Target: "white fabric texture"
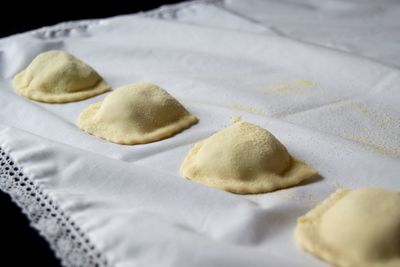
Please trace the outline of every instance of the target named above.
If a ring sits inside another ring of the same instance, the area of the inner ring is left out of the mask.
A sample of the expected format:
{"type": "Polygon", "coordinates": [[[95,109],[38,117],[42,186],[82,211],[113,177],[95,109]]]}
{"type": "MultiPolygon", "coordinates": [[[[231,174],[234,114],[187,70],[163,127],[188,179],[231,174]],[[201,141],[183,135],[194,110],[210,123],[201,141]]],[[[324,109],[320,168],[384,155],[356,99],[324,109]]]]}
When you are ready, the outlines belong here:
{"type": "MultiPolygon", "coordinates": [[[[319,31],[314,31],[314,36],[299,41],[297,29],[288,30],[283,37],[271,21],[270,7],[287,22],[293,22],[290,13],[299,10],[313,14],[327,9],[326,4],[316,2],[298,7],[297,1],[251,1],[253,5],[244,5],[245,1],[230,0],[184,3],[150,12],[99,20],[68,23],[0,39],[0,147],[19,169],[36,191],[44,195],[61,215],[53,228],[37,219],[35,214],[46,213],[46,208],[39,205],[30,205],[26,197],[18,197],[23,190],[11,180],[14,176],[3,166],[0,178],[0,187],[11,194],[32,220],[33,225],[41,231],[66,266],[87,266],[94,265],[122,267],[133,266],[231,266],[327,266],[297,248],[293,236],[296,219],[340,187],[355,188],[374,185],[400,191],[400,96],[398,89],[400,81],[398,50],[390,38],[397,38],[398,21],[391,20],[393,27],[383,27],[384,36],[388,37],[386,45],[375,48],[355,40],[352,49],[345,52],[326,47],[325,38],[318,39],[319,31]],[[134,82],[149,81],[160,84],[200,120],[198,124],[171,138],[150,144],[127,146],[109,143],[79,130],[75,124],[79,113],[92,103],[102,100],[105,94],[79,102],[64,104],[49,104],[34,102],[17,95],[12,88],[11,79],[39,53],[52,49],[64,49],[95,68],[113,88],[134,82]],[[284,144],[292,155],[309,163],[320,172],[320,176],[299,186],[266,194],[242,196],[207,187],[182,178],[178,167],[193,144],[230,124],[231,118],[236,116],[266,128],[284,144]],[[80,245],[63,234],[71,231],[87,242],[80,245]]],[[[341,30],[362,32],[364,27],[350,17],[362,14],[359,8],[343,9],[344,1],[328,1],[337,18],[342,9],[352,27],[346,28],[346,20],[339,29],[329,27],[332,34],[342,35],[341,30]]],[[[400,6],[394,3],[376,6],[382,13],[382,20],[388,21],[400,6]]],[[[311,25],[321,31],[335,21],[322,18],[311,25]]],[[[379,37],[368,36],[372,41],[379,37]]],[[[349,5],[358,6],[353,0],[349,5]]]]}

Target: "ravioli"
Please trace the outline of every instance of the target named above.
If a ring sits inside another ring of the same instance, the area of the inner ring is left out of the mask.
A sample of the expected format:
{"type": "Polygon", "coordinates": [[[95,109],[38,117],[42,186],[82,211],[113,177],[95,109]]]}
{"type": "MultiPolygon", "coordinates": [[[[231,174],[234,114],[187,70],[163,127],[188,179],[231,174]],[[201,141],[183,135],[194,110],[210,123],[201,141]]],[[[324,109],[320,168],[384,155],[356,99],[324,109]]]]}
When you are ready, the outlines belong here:
{"type": "Polygon", "coordinates": [[[16,75],[13,80],[13,85],[16,92],[21,95],[33,100],[50,103],[62,103],[78,101],[103,93],[111,89],[95,70],[80,60],[65,51],[54,50],[39,54],[30,64],[28,67],[16,75]]]}
{"type": "Polygon", "coordinates": [[[197,118],[189,113],[179,102],[166,91],[157,85],[150,83],[138,83],[124,86],[116,90],[110,94],[101,102],[93,104],[81,113],[78,119],[78,127],[83,130],[97,137],[119,144],[138,144],[147,143],[164,139],[169,137],[185,129],[198,122],[197,118]]]}
{"type": "Polygon", "coordinates": [[[240,194],[259,193],[263,193],[295,185],[306,179],[316,175],[317,171],[305,163],[290,156],[286,148],[268,131],[256,125],[247,122],[237,121],[230,126],[216,133],[210,137],[195,144],[184,160],[181,166],[181,173],[186,177],[194,181],[231,192],[240,194]]]}
{"type": "Polygon", "coordinates": [[[295,232],[295,237],[298,243],[303,249],[335,266],[344,267],[356,266],[371,267],[389,267],[400,266],[400,192],[371,187],[354,190],[339,189],[321,204],[303,216],[299,218],[295,232]]]}

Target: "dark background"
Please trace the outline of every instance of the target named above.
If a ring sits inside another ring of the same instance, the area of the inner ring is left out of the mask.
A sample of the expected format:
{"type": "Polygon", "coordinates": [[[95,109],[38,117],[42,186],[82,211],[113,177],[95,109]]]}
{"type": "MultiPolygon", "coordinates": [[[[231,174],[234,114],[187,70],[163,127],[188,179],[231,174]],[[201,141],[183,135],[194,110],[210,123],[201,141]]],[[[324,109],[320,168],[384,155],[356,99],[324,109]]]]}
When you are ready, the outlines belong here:
{"type": "MultiPolygon", "coordinates": [[[[120,1],[116,0],[110,1],[54,1],[52,5],[37,1],[20,1],[15,1],[6,5],[2,2],[2,7],[0,15],[0,37],[4,37],[10,35],[42,27],[56,24],[60,22],[83,19],[101,18],[124,14],[134,13],[153,9],[165,4],[170,4],[185,1],[155,1],[149,0],[133,1],[120,1]]],[[[43,267],[61,266],[46,242],[34,229],[30,227],[28,219],[23,215],[18,207],[13,203],[8,195],[0,191],[0,267],[36,266],[43,267]]]]}
{"type": "Polygon", "coordinates": [[[166,4],[171,4],[185,1],[170,1],[139,0],[123,1],[119,0],[105,1],[66,0],[62,1],[53,1],[51,5],[49,1],[42,1],[38,0],[28,1],[24,1],[8,0],[7,4],[1,3],[0,24],[0,37],[1,37],[38,28],[43,26],[47,26],[66,21],[84,19],[101,18],[124,14],[128,14],[153,9],[166,4]]]}

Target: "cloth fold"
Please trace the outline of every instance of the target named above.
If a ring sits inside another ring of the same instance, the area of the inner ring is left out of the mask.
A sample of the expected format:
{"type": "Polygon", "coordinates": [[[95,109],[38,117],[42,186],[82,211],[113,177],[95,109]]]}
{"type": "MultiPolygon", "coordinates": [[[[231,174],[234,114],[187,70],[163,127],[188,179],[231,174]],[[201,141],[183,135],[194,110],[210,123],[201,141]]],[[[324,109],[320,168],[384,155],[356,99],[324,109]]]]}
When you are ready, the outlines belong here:
{"type": "Polygon", "coordinates": [[[235,1],[208,1],[188,3],[150,12],[98,20],[64,24],[0,39],[0,142],[2,163],[0,188],[9,193],[24,210],[36,228],[43,233],[65,266],[175,266],[321,266],[325,265],[301,251],[294,242],[293,235],[296,219],[340,187],[353,188],[375,185],[399,191],[400,155],[400,96],[397,92],[400,76],[398,68],[355,55],[280,36],[263,25],[230,12],[235,1]],[[76,127],[77,116],[89,105],[105,98],[104,94],[83,101],[65,104],[48,104],[35,102],[17,95],[11,87],[12,77],[22,69],[39,53],[52,49],[66,50],[91,65],[114,88],[133,82],[150,81],[162,86],[200,120],[198,124],[168,139],[144,145],[127,146],[110,143],[87,134],[76,127]],[[268,129],[286,146],[292,155],[309,163],[320,172],[320,176],[295,187],[266,194],[254,195],[236,195],[204,186],[182,178],[178,168],[193,144],[230,124],[231,118],[237,116],[268,129]],[[36,205],[19,179],[15,183],[15,173],[10,174],[11,161],[33,187],[29,190],[49,199],[36,205]],[[46,215],[49,204],[59,220],[46,215]]]}

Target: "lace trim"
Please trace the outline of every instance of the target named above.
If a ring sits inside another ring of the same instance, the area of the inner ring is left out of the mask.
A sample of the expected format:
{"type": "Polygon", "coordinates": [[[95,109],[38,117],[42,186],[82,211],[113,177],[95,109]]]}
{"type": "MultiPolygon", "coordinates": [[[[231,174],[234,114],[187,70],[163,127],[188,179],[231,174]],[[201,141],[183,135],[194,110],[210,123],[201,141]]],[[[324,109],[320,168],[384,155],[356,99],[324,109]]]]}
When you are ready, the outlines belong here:
{"type": "MultiPolygon", "coordinates": [[[[68,37],[73,29],[79,31],[83,34],[85,34],[87,29],[88,28],[94,25],[98,25],[107,20],[107,18],[100,19],[92,19],[75,21],[63,22],[52,26],[48,26],[33,30],[28,32],[37,38],[42,39],[51,39],[59,37],[68,37]]],[[[222,6],[225,0],[191,0],[193,1],[184,2],[175,4],[165,5],[152,10],[141,12],[133,13],[137,15],[141,15],[145,17],[149,17],[161,19],[170,19],[177,18],[177,13],[182,9],[190,6],[199,3],[207,5],[222,6]]]]}
{"type": "Polygon", "coordinates": [[[24,174],[22,168],[16,164],[5,150],[0,145],[0,189],[10,195],[15,203],[20,207],[25,215],[29,218],[32,227],[38,230],[41,235],[47,240],[51,248],[60,260],[63,266],[68,267],[105,267],[109,266],[106,260],[77,225],[71,219],[65,212],[59,209],[57,203],[44,193],[34,181],[24,174]]]}
{"type": "Polygon", "coordinates": [[[90,20],[85,20],[65,22],[60,23],[52,26],[48,26],[44,27],[34,30],[30,31],[29,33],[37,38],[45,40],[46,39],[50,39],[60,37],[65,37],[69,36],[69,35],[72,30],[76,30],[84,34],[86,33],[86,29],[93,25],[96,25],[100,23],[101,19],[88,19],[90,20]]]}
{"type": "Polygon", "coordinates": [[[148,11],[140,13],[146,17],[149,17],[161,19],[174,19],[178,17],[178,12],[182,9],[192,6],[194,4],[200,4],[218,6],[222,6],[224,2],[224,0],[193,0],[193,1],[177,3],[178,4],[165,5],[155,9],[148,11]]]}

